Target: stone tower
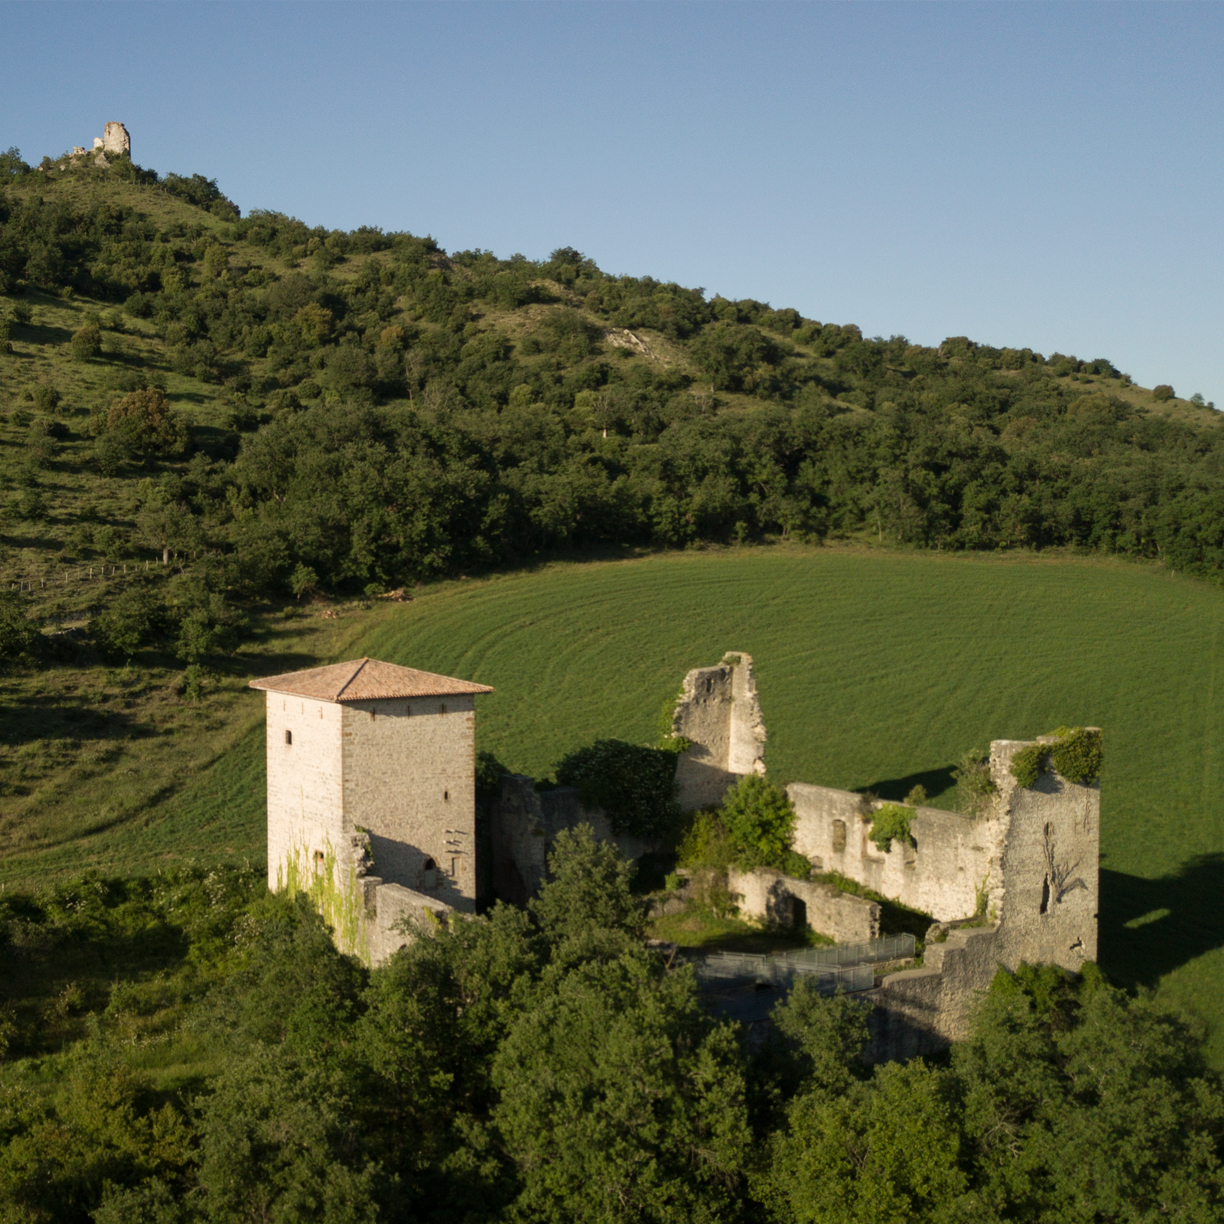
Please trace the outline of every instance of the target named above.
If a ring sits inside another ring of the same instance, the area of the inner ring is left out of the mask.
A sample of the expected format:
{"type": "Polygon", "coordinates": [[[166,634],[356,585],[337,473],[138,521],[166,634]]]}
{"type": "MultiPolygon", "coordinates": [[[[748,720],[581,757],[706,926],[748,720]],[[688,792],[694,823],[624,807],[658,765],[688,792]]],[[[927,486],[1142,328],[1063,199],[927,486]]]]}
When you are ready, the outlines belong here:
{"type": "Polygon", "coordinates": [[[108,121],[105,125],[103,137],[94,139],[94,147],[105,153],[130,156],[131,148],[129,133],[123,123],[115,121],[108,121]]]}
{"type": "Polygon", "coordinates": [[[250,687],[266,691],[268,880],[271,890],[310,891],[333,926],[341,948],[377,961],[404,942],[393,930],[400,918],[428,911],[475,911],[476,879],[474,696],[492,691],[490,687],[364,658],[353,661],[251,681],[250,687]]]}

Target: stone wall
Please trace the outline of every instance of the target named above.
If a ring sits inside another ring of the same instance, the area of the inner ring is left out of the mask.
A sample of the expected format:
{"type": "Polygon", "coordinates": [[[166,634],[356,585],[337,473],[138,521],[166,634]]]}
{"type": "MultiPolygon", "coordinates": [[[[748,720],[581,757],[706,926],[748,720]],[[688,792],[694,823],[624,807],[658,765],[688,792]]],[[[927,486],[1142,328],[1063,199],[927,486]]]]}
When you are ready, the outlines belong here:
{"type": "Polygon", "coordinates": [[[759,703],[751,656],[744,654],[728,654],[718,666],[694,669],[686,675],[673,720],[673,734],[691,741],[691,747],[679,757],[676,770],[677,798],[683,810],[688,811],[719,804],[726,790],[745,774],[765,772],[763,753],[766,733],[759,703]]]}
{"type": "Polygon", "coordinates": [[[870,840],[872,810],[881,805],[852,792],[799,783],[786,788],[796,812],[794,848],[822,871],[835,871],[885,896],[946,922],[970,917],[983,905],[992,881],[998,879],[1005,825],[994,806],[978,818],[926,807],[915,807],[911,823],[914,846],[894,839],[887,853],[870,840]]]}
{"type": "Polygon", "coordinates": [[[1097,956],[1099,829],[1099,786],[1072,783],[1052,771],[1043,772],[1032,788],[1021,787],[1010,774],[1011,759],[1034,741],[996,741],[991,744],[990,771],[997,790],[988,818],[1002,829],[987,894],[986,925],[934,932],[927,942],[923,967],[885,976],[871,998],[876,1003],[869,1059],[902,1058],[937,1050],[967,1036],[974,998],[988,987],[999,967],[1014,971],[1021,962],[1055,964],[1076,973],[1097,956]]]}
{"type": "Polygon", "coordinates": [[[759,868],[748,872],[728,871],[728,889],[736,897],[741,913],[773,926],[792,927],[799,923],[840,943],[862,942],[879,937],[880,906],[868,899],[844,892],[828,884],[797,879],[770,868],[759,868]]]}
{"type": "Polygon", "coordinates": [[[268,833],[268,886],[273,890],[307,888],[326,864],[336,867],[336,856],[345,839],[342,791],[341,732],[342,707],[335,703],[269,692],[266,696],[267,818],[268,833]]]}
{"type": "Polygon", "coordinates": [[[492,882],[494,897],[509,903],[523,905],[536,892],[547,877],[547,858],[560,831],[588,824],[599,840],[610,842],[632,861],[653,849],[655,844],[629,835],[613,833],[609,819],[602,811],[582,808],[576,787],[560,787],[537,792],[532,778],[518,775],[503,775],[496,798],[488,803],[489,847],[493,857],[492,882]]]}
{"type": "Polygon", "coordinates": [[[475,820],[475,697],[453,695],[441,698],[391,699],[343,704],[343,798],[347,832],[359,823],[368,832],[376,871],[385,881],[429,893],[460,911],[474,912],[477,890],[475,820]]]}

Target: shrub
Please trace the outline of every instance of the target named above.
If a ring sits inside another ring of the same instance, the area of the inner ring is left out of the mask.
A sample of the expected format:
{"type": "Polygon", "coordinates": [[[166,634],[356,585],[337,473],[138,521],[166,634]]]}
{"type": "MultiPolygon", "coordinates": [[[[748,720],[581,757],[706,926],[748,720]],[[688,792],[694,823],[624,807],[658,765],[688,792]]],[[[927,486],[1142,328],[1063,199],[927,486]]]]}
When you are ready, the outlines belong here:
{"type": "Polygon", "coordinates": [[[591,810],[600,809],[608,816],[614,832],[652,838],[664,836],[674,828],[678,813],[675,801],[675,773],[677,757],[672,753],[611,739],[598,741],[590,746],[568,754],[556,768],[558,784],[577,787],[583,805],[591,810]]]}
{"type": "Polygon", "coordinates": [[[38,627],[27,615],[25,598],[20,593],[11,591],[0,591],[0,661],[14,660],[28,656],[40,636],[38,627]]]}
{"type": "Polygon", "coordinates": [[[1154,399],[1160,402],[1167,402],[1174,398],[1174,390],[1172,386],[1167,384],[1160,384],[1153,388],[1152,394],[1154,399]]]}
{"type": "Polygon", "coordinates": [[[980,811],[990,796],[997,790],[990,773],[988,755],[980,750],[972,750],[965,753],[953,773],[958,789],[958,806],[964,814],[973,815],[980,811]]]}
{"type": "Polygon", "coordinates": [[[164,392],[159,387],[147,387],[123,396],[112,403],[107,413],[106,428],[108,432],[120,435],[133,452],[147,456],[155,455],[162,456],[177,454],[185,448],[188,436],[187,423],[169,404],[164,392]]]}
{"type": "Polygon", "coordinates": [[[35,388],[33,393],[35,406],[42,412],[49,413],[54,411],[61,401],[61,396],[58,390],[45,384],[41,384],[35,388]]]}
{"type": "Polygon", "coordinates": [[[894,839],[914,846],[910,825],[915,810],[904,805],[888,803],[875,810],[872,817],[872,826],[869,836],[879,849],[888,852],[894,839]]]}
{"type": "Polygon", "coordinates": [[[97,357],[101,352],[101,330],[96,324],[88,323],[74,332],[71,341],[71,348],[74,359],[81,361],[86,361],[97,357]]]}
{"type": "Polygon", "coordinates": [[[1012,760],[1010,771],[1020,786],[1028,788],[1035,785],[1041,773],[1052,765],[1063,778],[1072,783],[1090,784],[1098,779],[1103,762],[1103,743],[1100,731],[1061,727],[1051,734],[1057,738],[1054,743],[1036,743],[1020,751],[1012,760]]]}
{"type": "Polygon", "coordinates": [[[142,646],[151,644],[164,629],[165,610],[151,589],[142,583],[125,588],[92,622],[91,631],[95,644],[106,654],[129,659],[142,646]]]}
{"type": "Polygon", "coordinates": [[[725,825],[712,811],[700,811],[695,814],[680,840],[678,851],[678,862],[681,866],[725,871],[736,864],[738,860],[736,848],[725,825]]]}
{"type": "Polygon", "coordinates": [[[770,866],[785,869],[791,849],[795,815],[793,807],[784,790],[756,774],[743,776],[724,796],[721,815],[737,854],[737,861],[744,867],[770,866]]]}

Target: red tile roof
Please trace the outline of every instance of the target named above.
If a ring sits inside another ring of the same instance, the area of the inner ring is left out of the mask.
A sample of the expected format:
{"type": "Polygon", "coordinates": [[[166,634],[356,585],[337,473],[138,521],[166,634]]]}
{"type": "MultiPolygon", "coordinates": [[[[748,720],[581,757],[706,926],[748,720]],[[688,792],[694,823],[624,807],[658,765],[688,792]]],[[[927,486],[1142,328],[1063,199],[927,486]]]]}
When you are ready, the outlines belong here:
{"type": "Polygon", "coordinates": [[[367,658],[250,681],[248,687],[340,703],[393,698],[409,698],[492,693],[490,687],[367,658]]]}

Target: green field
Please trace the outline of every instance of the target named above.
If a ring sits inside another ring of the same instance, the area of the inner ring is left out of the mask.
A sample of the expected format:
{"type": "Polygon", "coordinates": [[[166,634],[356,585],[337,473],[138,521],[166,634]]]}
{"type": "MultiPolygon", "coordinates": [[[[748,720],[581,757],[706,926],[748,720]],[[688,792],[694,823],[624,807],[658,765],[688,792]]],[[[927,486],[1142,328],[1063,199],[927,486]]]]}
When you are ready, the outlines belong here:
{"type": "MultiPolygon", "coordinates": [[[[1224,1020],[1224,818],[1224,759],[1219,748],[1224,719],[1224,677],[1218,679],[1224,598],[1217,589],[1142,566],[1099,561],[774,548],[656,555],[634,560],[551,565],[534,572],[442,584],[406,604],[373,607],[313,644],[348,656],[364,654],[492,684],[498,692],[479,701],[479,742],[516,770],[544,777],[565,751],[603,735],[646,743],[656,737],[659,712],[689,667],[715,662],[729,649],[753,653],[769,736],[766,755],[770,776],[901,795],[920,779],[938,802],[951,803],[950,769],[963,752],[997,737],[1027,737],[1063,724],[1098,724],[1106,730],[1107,762],[1102,782],[1101,963],[1119,979],[1146,984],[1209,1020],[1224,1020]]],[[[263,807],[261,703],[235,679],[215,741],[231,746],[135,818],[22,854],[22,877],[80,862],[129,869],[171,857],[261,856],[263,807]]],[[[1224,1022],[1213,1031],[1212,1055],[1224,1065],[1224,1022]]]]}

